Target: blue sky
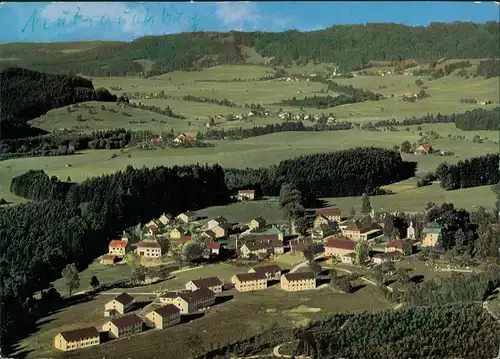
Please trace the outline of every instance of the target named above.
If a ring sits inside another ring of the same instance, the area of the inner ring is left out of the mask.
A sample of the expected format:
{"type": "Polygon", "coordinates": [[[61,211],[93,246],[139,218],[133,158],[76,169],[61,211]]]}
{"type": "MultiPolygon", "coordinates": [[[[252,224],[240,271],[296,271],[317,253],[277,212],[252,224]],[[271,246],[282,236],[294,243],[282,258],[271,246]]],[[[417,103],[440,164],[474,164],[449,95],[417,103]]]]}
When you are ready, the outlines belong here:
{"type": "Polygon", "coordinates": [[[217,3],[121,2],[105,3],[79,2],[0,3],[0,43],[23,41],[48,42],[63,41],[104,40],[130,41],[141,36],[205,30],[222,31],[233,30],[256,31],[282,31],[292,29],[307,31],[317,30],[336,24],[347,24],[373,22],[393,22],[411,25],[426,25],[434,21],[446,22],[461,21],[485,22],[499,20],[499,2],[407,2],[221,2],[217,3]]]}

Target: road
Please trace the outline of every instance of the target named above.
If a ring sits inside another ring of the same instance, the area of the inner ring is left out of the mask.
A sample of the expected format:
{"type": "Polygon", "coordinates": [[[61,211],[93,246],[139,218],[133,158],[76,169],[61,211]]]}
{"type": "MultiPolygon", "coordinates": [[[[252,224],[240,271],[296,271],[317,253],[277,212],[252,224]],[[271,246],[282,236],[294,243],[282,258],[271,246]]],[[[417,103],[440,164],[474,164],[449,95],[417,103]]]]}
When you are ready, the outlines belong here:
{"type": "MultiPolygon", "coordinates": [[[[307,260],[298,264],[289,271],[289,273],[293,273],[297,271],[299,268],[304,267],[308,265],[308,261],[307,260]]],[[[314,257],[315,260],[320,258],[324,256],[324,253],[320,253],[315,256],[314,257]]]]}

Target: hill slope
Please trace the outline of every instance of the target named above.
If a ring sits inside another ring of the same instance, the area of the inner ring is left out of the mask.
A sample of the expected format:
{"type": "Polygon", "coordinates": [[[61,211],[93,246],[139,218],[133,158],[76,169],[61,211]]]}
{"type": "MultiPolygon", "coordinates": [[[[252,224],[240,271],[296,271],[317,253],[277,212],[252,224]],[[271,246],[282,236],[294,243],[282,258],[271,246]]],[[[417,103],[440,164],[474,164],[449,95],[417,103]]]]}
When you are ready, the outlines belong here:
{"type": "Polygon", "coordinates": [[[3,139],[25,137],[43,132],[30,126],[26,123],[52,109],[84,101],[116,101],[117,97],[104,88],[95,90],[91,81],[83,78],[64,75],[55,75],[19,68],[8,68],[0,73],[0,81],[2,85],[0,91],[0,105],[2,109],[0,116],[0,128],[3,139]]]}
{"type": "MultiPolygon", "coordinates": [[[[3,67],[14,64],[20,66],[50,72],[66,72],[81,73],[92,76],[121,76],[131,73],[145,73],[155,75],[171,71],[199,67],[206,67],[222,64],[249,63],[249,49],[263,58],[272,58],[272,64],[279,65],[289,64],[293,61],[305,61],[313,59],[320,62],[334,62],[346,70],[358,69],[370,61],[386,61],[406,59],[425,60],[434,60],[445,57],[462,58],[477,58],[500,57],[499,40],[499,22],[480,24],[457,22],[452,24],[434,23],[426,27],[413,27],[397,24],[336,25],[325,30],[310,32],[289,31],[280,33],[242,32],[217,33],[212,32],[185,33],[172,35],[143,37],[129,43],[107,42],[100,44],[92,43],[92,48],[77,53],[58,51],[44,51],[32,52],[27,56],[27,52],[18,46],[0,45],[0,50],[5,60],[0,62],[3,67]],[[150,60],[154,63],[150,71],[146,71],[137,60],[150,60]],[[9,62],[8,58],[17,59],[9,62]]],[[[79,42],[78,49],[82,49],[83,45],[79,42]]]]}

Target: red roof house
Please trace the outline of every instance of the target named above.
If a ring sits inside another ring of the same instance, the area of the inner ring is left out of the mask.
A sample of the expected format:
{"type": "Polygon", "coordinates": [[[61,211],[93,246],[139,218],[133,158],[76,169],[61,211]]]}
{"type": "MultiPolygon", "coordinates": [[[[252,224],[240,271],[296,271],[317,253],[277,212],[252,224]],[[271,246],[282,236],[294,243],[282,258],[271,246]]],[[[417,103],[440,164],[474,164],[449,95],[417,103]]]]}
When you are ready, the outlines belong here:
{"type": "Polygon", "coordinates": [[[112,248],[125,248],[127,245],[128,241],[124,240],[113,240],[109,243],[109,247],[112,248]]]}
{"type": "Polygon", "coordinates": [[[137,243],[137,247],[144,248],[161,248],[161,245],[156,241],[146,240],[148,241],[144,240],[137,243]]]}
{"type": "Polygon", "coordinates": [[[316,212],[317,215],[321,215],[327,217],[334,216],[336,216],[340,217],[341,213],[340,209],[338,208],[327,208],[323,209],[318,209],[316,212]]]}
{"type": "Polygon", "coordinates": [[[335,237],[327,240],[325,247],[325,256],[331,256],[340,257],[350,253],[355,252],[357,242],[346,237],[335,237]]]}
{"type": "Polygon", "coordinates": [[[220,249],[221,245],[219,242],[209,242],[207,245],[208,248],[211,249],[216,250],[220,249]]]}

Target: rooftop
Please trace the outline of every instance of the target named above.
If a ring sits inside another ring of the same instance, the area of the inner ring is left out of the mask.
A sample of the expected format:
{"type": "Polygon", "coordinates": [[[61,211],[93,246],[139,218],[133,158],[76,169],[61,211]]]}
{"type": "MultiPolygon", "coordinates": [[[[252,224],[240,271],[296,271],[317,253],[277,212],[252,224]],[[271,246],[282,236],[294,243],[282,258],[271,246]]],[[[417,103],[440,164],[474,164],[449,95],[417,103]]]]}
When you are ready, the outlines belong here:
{"type": "Polygon", "coordinates": [[[279,265],[275,264],[268,264],[270,265],[265,265],[251,268],[256,272],[269,273],[273,273],[277,272],[282,271],[281,267],[279,265]]]}
{"type": "Polygon", "coordinates": [[[132,296],[124,292],[114,298],[114,300],[115,300],[124,305],[126,305],[132,302],[134,299],[132,296]]]}
{"type": "Polygon", "coordinates": [[[116,327],[120,328],[124,328],[132,326],[143,323],[142,319],[135,314],[130,314],[122,317],[116,318],[111,320],[111,324],[112,322],[116,327]]]}
{"type": "Polygon", "coordinates": [[[327,248],[335,248],[349,250],[355,250],[356,246],[356,242],[349,238],[345,237],[335,237],[327,240],[325,246],[327,248]]]}
{"type": "Polygon", "coordinates": [[[236,278],[241,282],[253,281],[258,280],[265,279],[267,278],[264,272],[257,272],[253,273],[243,273],[235,274],[236,278]]]}
{"type": "Polygon", "coordinates": [[[209,277],[205,278],[201,278],[190,281],[198,288],[206,287],[210,287],[214,286],[223,285],[223,282],[217,277],[209,277]]]}
{"type": "Polygon", "coordinates": [[[173,304],[170,304],[163,306],[154,310],[156,313],[163,317],[167,317],[180,313],[180,309],[174,305],[173,304]]]}
{"type": "Polygon", "coordinates": [[[137,247],[144,248],[161,248],[160,244],[155,240],[144,240],[137,243],[137,247]]]}
{"type": "Polygon", "coordinates": [[[284,274],[285,278],[289,281],[293,281],[306,280],[315,279],[315,277],[314,273],[309,271],[304,271],[306,272],[300,272],[290,273],[284,274]]]}
{"type": "Polygon", "coordinates": [[[205,287],[203,287],[191,292],[184,292],[178,293],[178,297],[182,298],[184,300],[189,303],[197,301],[208,297],[212,297],[215,296],[215,293],[209,289],[205,287]]]}
{"type": "Polygon", "coordinates": [[[84,328],[76,329],[63,332],[60,333],[65,340],[69,342],[80,341],[84,339],[99,337],[99,331],[94,327],[86,327],[84,328]]]}
{"type": "Polygon", "coordinates": [[[121,247],[125,248],[127,245],[128,241],[124,240],[111,240],[109,244],[109,247],[121,247]]]}

